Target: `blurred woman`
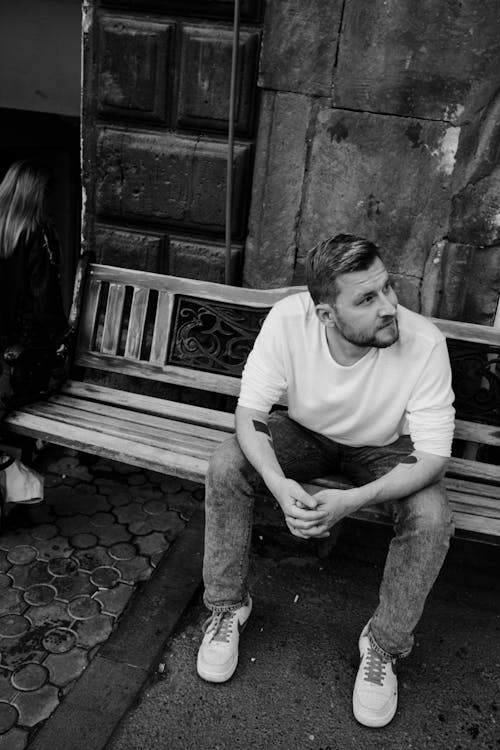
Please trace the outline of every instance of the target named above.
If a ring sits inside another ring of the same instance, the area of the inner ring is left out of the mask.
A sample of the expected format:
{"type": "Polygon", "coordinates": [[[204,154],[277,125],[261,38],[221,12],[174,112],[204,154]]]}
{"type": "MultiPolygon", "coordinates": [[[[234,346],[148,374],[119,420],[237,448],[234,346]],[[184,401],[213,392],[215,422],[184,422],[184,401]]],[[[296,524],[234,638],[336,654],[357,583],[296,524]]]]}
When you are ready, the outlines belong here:
{"type": "Polygon", "coordinates": [[[64,332],[66,321],[62,302],[59,270],[60,254],[57,236],[47,217],[47,196],[50,174],[46,169],[28,161],[18,161],[10,167],[0,185],[0,351],[11,344],[42,346],[55,341],[64,332]]]}
{"type": "MultiPolygon", "coordinates": [[[[17,161],[10,167],[0,185],[0,441],[2,441],[2,419],[13,404],[37,398],[38,379],[33,382],[32,372],[38,373],[41,367],[27,367],[28,377],[13,378],[10,365],[4,360],[4,353],[9,347],[38,348],[54,352],[65,331],[67,323],[62,302],[59,271],[60,255],[57,235],[47,217],[47,198],[50,175],[46,169],[28,161],[17,161]],[[13,394],[13,382],[18,386],[13,394]]],[[[40,492],[31,488],[35,474],[18,461],[15,465],[2,459],[0,449],[0,487],[4,501],[21,502],[40,498],[40,492]],[[9,491],[8,481],[14,476],[14,483],[9,491]]],[[[35,477],[35,484],[40,483],[35,477]]]]}

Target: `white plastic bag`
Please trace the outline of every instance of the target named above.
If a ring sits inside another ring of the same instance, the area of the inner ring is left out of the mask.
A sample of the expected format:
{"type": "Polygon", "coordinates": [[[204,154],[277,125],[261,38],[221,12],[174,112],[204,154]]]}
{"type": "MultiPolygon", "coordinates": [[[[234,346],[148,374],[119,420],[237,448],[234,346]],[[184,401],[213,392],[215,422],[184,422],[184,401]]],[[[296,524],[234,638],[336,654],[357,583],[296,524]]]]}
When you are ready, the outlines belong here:
{"type": "Polygon", "coordinates": [[[44,479],[42,475],[25,465],[18,459],[13,458],[5,463],[2,461],[4,467],[0,474],[0,489],[2,493],[4,503],[23,504],[37,504],[43,501],[44,495],[44,479]]]}

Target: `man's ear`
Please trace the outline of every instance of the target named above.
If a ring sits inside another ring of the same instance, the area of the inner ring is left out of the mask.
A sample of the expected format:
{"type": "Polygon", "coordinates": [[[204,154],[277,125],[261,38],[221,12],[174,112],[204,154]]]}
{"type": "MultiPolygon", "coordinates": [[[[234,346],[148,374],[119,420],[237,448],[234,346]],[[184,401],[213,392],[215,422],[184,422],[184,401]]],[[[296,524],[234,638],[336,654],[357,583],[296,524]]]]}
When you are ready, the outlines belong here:
{"type": "Polygon", "coordinates": [[[335,325],[336,318],[335,313],[333,306],[327,303],[320,303],[315,306],[315,311],[317,316],[321,323],[327,326],[331,326],[335,325]]]}

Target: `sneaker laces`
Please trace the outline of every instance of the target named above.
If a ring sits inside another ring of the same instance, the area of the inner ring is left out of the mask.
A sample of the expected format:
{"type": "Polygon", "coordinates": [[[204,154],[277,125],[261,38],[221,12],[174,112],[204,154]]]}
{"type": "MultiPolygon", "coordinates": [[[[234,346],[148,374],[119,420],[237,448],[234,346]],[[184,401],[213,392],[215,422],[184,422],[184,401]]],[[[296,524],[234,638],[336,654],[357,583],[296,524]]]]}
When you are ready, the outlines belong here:
{"type": "Polygon", "coordinates": [[[211,636],[210,641],[224,642],[228,643],[231,635],[233,624],[235,620],[236,612],[221,612],[215,613],[203,624],[203,631],[211,636]]]}
{"type": "Polygon", "coordinates": [[[389,661],[381,655],[371,646],[368,647],[364,668],[365,675],[364,680],[368,682],[382,686],[384,680],[386,667],[389,663],[389,661]]]}

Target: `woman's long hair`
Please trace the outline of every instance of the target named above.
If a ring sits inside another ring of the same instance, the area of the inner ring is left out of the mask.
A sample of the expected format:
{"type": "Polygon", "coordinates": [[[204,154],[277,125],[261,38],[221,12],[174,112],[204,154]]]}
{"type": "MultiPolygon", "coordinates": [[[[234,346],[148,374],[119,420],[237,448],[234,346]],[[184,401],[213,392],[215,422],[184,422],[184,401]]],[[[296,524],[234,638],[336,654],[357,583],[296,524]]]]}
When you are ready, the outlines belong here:
{"type": "Polygon", "coordinates": [[[8,258],[12,256],[20,240],[24,236],[27,240],[31,233],[44,221],[45,207],[45,198],[50,175],[48,170],[30,161],[19,161],[12,164],[0,185],[0,258],[8,258]]]}

